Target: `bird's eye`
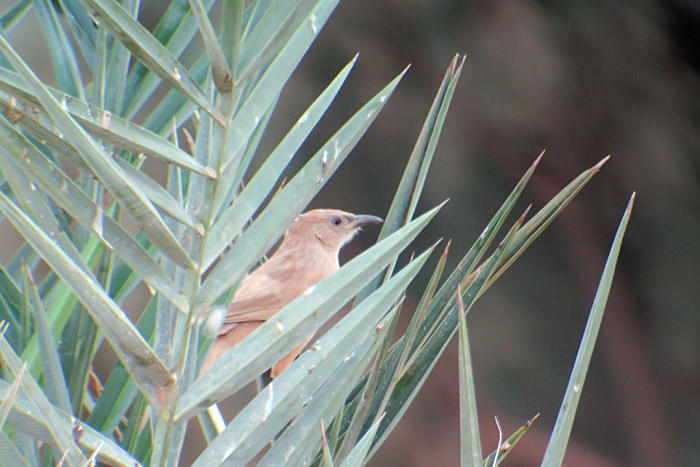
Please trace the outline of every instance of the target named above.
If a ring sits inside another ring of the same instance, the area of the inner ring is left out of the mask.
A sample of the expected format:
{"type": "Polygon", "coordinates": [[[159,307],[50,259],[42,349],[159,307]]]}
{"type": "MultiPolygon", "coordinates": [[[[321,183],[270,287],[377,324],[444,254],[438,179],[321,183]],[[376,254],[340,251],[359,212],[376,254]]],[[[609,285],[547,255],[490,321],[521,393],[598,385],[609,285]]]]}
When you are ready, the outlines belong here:
{"type": "Polygon", "coordinates": [[[340,225],[342,222],[341,218],[335,217],[333,219],[332,217],[331,223],[336,226],[340,225]]]}

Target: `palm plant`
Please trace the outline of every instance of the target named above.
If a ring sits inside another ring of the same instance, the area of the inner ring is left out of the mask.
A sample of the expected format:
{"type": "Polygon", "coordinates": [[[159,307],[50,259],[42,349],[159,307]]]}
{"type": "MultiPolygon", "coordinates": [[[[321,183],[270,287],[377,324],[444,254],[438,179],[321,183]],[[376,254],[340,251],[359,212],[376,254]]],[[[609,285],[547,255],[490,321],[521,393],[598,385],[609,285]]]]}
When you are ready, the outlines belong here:
{"type": "MultiPolygon", "coordinates": [[[[197,416],[209,443],[193,465],[247,464],[257,456],[258,465],[362,465],[395,427],[454,333],[460,328],[464,464],[498,464],[524,431],[519,431],[484,461],[479,443],[464,315],[480,295],[500,276],[594,175],[603,162],[580,175],[526,223],[523,213],[488,257],[486,253],[537,165],[538,158],[452,273],[441,283],[448,247],[437,262],[407,331],[391,344],[405,289],[428,260],[434,245],[397,271],[397,258],[438,212],[440,206],[416,217],[416,207],[464,60],[457,55],[449,66],[406,167],[377,244],[283,309],[198,378],[197,365],[207,350],[209,334],[245,273],[254,266],[339,167],[397,86],[403,72],[365,104],[283,184],[279,180],[333,100],[357,60],[353,58],[307,108],[272,152],[261,155],[258,146],[284,86],[338,2],[331,0],[222,0],[219,33],[208,18],[214,0],[173,0],[152,33],[139,24],[137,0],[20,0],[0,20],[0,166],[2,174],[0,210],[25,241],[0,271],[0,353],[4,372],[0,384],[0,448],[4,465],[178,465],[189,420],[197,416]],[[229,423],[223,423],[214,404],[245,387],[354,298],[354,308],[322,336],[274,382],[263,387],[229,423]],[[58,87],[47,87],[14,50],[7,36],[29,12],[36,12],[47,40],[58,87]],[[108,345],[120,359],[104,382],[93,372],[93,360],[100,345],[108,345]],[[133,321],[122,304],[142,282],[152,295],[133,321]],[[163,187],[141,169],[146,157],[167,163],[167,182],[163,187]],[[207,54],[185,65],[179,57],[199,33],[207,54]],[[254,175],[248,170],[254,157],[262,160],[254,175]],[[162,82],[170,89],[163,97],[154,92],[162,82]]],[[[551,465],[562,455],[588,361],[629,208],[615,243],[578,364],[572,375],[572,394],[553,437],[551,465]]]]}

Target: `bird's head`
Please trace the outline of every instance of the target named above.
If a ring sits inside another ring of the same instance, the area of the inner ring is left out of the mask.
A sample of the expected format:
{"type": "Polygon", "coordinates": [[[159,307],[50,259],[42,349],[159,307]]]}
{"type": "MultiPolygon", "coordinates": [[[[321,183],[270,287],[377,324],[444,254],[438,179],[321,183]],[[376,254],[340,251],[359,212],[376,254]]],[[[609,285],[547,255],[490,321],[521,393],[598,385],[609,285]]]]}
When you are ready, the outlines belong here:
{"type": "Polygon", "coordinates": [[[362,227],[371,224],[383,223],[381,218],[369,215],[357,215],[338,210],[324,209],[317,209],[305,213],[299,216],[288,229],[285,235],[285,243],[289,241],[300,242],[320,242],[323,246],[336,253],[358,233],[362,227]]]}

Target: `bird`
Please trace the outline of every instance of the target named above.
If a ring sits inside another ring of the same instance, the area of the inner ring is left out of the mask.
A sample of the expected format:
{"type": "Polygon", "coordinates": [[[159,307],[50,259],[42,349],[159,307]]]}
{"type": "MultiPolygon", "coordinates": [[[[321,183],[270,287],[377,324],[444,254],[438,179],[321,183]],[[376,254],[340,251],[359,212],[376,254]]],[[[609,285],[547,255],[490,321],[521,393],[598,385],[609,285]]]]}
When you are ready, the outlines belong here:
{"type": "MultiPolygon", "coordinates": [[[[204,372],[230,349],[289,303],[307,290],[339,269],[339,252],[366,225],[383,223],[383,219],[370,215],[357,215],[334,209],[316,209],[300,214],[287,229],[280,245],[270,258],[241,281],[215,338],[201,367],[200,374],[204,372]]],[[[273,380],[289,366],[312,338],[313,334],[270,368],[270,376],[273,380]]]]}

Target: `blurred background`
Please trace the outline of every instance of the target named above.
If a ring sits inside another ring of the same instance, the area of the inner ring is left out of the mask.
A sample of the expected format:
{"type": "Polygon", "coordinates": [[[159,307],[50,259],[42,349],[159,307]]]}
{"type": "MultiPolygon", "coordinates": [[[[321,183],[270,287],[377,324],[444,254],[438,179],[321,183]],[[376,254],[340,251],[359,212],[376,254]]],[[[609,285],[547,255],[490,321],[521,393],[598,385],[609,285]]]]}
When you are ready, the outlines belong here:
{"type": "MultiPolygon", "coordinates": [[[[309,156],[357,109],[410,63],[411,67],[383,112],[312,206],[384,215],[445,70],[455,53],[465,53],[467,58],[419,207],[420,213],[448,198],[449,202],[413,247],[420,251],[441,237],[452,238],[450,271],[536,157],[545,149],[545,155],[520,204],[537,210],[573,178],[611,153],[612,159],[520,260],[479,300],[468,316],[484,452],[491,452],[498,444],[497,418],[506,437],[537,413],[542,415],[502,465],[539,465],[556,416],[610,244],[632,190],[638,196],[565,461],[568,466],[647,466],[700,465],[700,245],[700,163],[700,3],[691,0],[567,1],[490,0],[486,1],[358,0],[342,2],[285,90],[259,153],[270,150],[320,91],[358,51],[361,56],[338,99],[306,147],[309,156]]],[[[459,464],[459,397],[456,339],[447,349],[404,419],[370,462],[370,466],[447,466],[459,464]]],[[[52,73],[41,36],[22,26],[13,32],[13,45],[49,84],[52,73]]],[[[168,1],[142,2],[142,21],[152,28],[168,1]]],[[[376,231],[368,229],[342,256],[348,259],[374,242],[376,231]]],[[[414,295],[404,306],[403,327],[407,324],[417,299],[414,295]]],[[[428,279],[419,275],[414,290],[418,295],[428,279]]],[[[15,2],[2,0],[3,12],[15,2]]]]}
{"type": "MultiPolygon", "coordinates": [[[[492,451],[498,442],[497,416],[506,436],[539,411],[541,416],[504,464],[515,466],[539,465],[552,428],[610,244],[631,191],[638,193],[598,343],[577,416],[566,461],[569,466],[647,466],[700,465],[700,245],[699,161],[700,135],[700,2],[672,1],[388,1],[342,2],[294,79],[282,105],[296,108],[297,101],[307,102],[356,51],[361,55],[343,94],[342,117],[346,117],[410,62],[411,68],[381,116],[313,205],[384,214],[446,67],[456,51],[468,56],[423,195],[423,211],[450,197],[450,201],[425,233],[417,250],[442,236],[452,238],[452,266],[459,260],[532,161],[545,149],[545,156],[523,196],[522,205],[539,209],[571,179],[610,153],[613,157],[548,230],[470,311],[469,320],[484,451],[492,451]]],[[[373,459],[371,466],[459,465],[459,417],[456,339],[446,351],[403,421],[373,459]]],[[[417,292],[428,279],[417,279],[417,292]]],[[[366,234],[355,246],[371,241],[366,234]]],[[[412,309],[404,310],[406,323],[412,309]]]]}

